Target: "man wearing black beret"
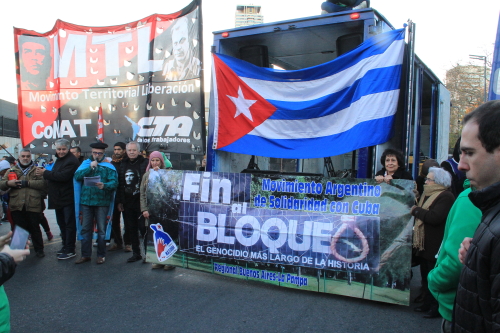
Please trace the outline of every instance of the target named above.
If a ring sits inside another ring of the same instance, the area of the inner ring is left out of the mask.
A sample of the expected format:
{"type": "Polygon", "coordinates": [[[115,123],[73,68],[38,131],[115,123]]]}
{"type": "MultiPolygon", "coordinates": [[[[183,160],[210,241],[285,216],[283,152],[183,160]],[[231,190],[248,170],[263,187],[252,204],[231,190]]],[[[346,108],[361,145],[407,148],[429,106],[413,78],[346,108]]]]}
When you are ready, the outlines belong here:
{"type": "Polygon", "coordinates": [[[89,145],[92,149],[92,156],[83,162],[77,170],[74,177],[75,181],[75,202],[81,203],[76,208],[76,217],[80,216],[79,211],[82,211],[82,224],[77,223],[77,236],[81,243],[81,248],[82,256],[74,263],[79,264],[87,262],[91,260],[92,249],[93,221],[95,218],[97,224],[98,234],[97,264],[102,264],[105,262],[106,248],[106,243],[105,238],[109,239],[111,228],[111,221],[107,218],[112,216],[115,192],[118,185],[117,173],[115,167],[111,164],[105,161],[105,149],[109,146],[101,141],[89,145]]]}

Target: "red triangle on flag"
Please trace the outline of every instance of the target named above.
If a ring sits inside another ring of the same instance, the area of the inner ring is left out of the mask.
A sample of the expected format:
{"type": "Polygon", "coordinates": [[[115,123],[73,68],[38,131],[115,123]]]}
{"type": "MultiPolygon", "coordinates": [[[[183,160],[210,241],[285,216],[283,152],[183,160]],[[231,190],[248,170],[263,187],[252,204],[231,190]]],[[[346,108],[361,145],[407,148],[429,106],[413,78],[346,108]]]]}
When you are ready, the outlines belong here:
{"type": "Polygon", "coordinates": [[[250,132],[267,119],[276,111],[276,107],[263,98],[263,97],[252,89],[235,74],[233,70],[214,54],[213,56],[217,88],[218,110],[217,149],[224,147],[234,142],[250,132]]]}

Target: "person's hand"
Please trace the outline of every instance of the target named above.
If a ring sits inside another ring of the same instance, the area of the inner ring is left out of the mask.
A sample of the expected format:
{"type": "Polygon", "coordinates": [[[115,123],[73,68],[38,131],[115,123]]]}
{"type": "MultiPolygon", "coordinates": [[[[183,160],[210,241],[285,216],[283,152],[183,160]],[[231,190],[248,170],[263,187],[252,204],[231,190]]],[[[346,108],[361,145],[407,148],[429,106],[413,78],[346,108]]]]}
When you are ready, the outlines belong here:
{"type": "Polygon", "coordinates": [[[144,218],[149,219],[149,212],[147,211],[143,211],[142,213],[144,217],[144,218]]]}
{"type": "Polygon", "coordinates": [[[414,189],[412,190],[415,196],[415,200],[418,200],[420,198],[420,194],[417,189],[414,189]]]}
{"type": "Polygon", "coordinates": [[[18,188],[18,180],[10,180],[6,182],[7,186],[14,188],[18,188]]]}
{"type": "Polygon", "coordinates": [[[464,264],[466,256],[472,240],[472,238],[468,237],[466,237],[462,242],[459,249],[458,254],[459,259],[462,264],[464,264]]]}
{"type": "Polygon", "coordinates": [[[9,245],[5,244],[3,248],[1,252],[1,253],[5,253],[9,255],[13,258],[16,263],[21,261],[25,259],[26,256],[30,254],[30,252],[29,248],[21,250],[15,250],[11,249],[9,245]]]}
{"type": "Polygon", "coordinates": [[[384,181],[388,184],[390,184],[390,181],[394,178],[390,175],[386,175],[384,178],[384,181]]]}
{"type": "Polygon", "coordinates": [[[121,203],[119,203],[118,206],[118,210],[121,212],[125,211],[124,210],[123,204],[121,203]]]}
{"type": "Polygon", "coordinates": [[[414,213],[414,210],[419,206],[414,205],[411,209],[411,214],[413,217],[414,213]]]}
{"type": "Polygon", "coordinates": [[[0,236],[0,251],[2,250],[5,245],[10,243],[12,236],[13,232],[12,231],[8,231],[10,232],[3,236],[0,236]]]}
{"type": "Polygon", "coordinates": [[[43,176],[43,175],[46,170],[45,168],[41,167],[37,167],[35,171],[36,176],[43,176]]]}
{"type": "Polygon", "coordinates": [[[153,171],[158,171],[159,169],[158,165],[157,167],[156,165],[153,169],[155,170],[153,171]]]}
{"type": "Polygon", "coordinates": [[[104,183],[102,182],[96,182],[96,186],[100,189],[102,190],[104,187],[104,183]]]}
{"type": "Polygon", "coordinates": [[[93,170],[94,169],[98,166],[98,162],[94,160],[94,161],[91,162],[90,166],[93,170]]]}
{"type": "Polygon", "coordinates": [[[379,175],[375,177],[375,180],[378,182],[376,183],[380,183],[384,181],[384,176],[379,175]]]}

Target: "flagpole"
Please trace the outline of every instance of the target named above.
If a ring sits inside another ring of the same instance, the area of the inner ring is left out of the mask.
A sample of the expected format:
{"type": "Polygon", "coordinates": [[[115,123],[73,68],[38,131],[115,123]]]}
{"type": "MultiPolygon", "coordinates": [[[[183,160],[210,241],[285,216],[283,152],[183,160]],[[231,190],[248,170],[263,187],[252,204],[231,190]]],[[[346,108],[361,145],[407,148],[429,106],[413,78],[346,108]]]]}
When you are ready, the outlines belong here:
{"type": "MultiPolygon", "coordinates": [[[[413,112],[413,103],[414,81],[414,72],[415,54],[414,50],[415,36],[415,24],[409,19],[407,29],[408,27],[408,64],[407,71],[408,83],[406,95],[406,142],[404,156],[405,154],[405,164],[407,167],[409,160],[410,150],[411,144],[410,140],[411,136],[411,123],[413,112]]],[[[415,163],[415,155],[419,153],[414,151],[413,158],[414,159],[413,163],[415,163]]]]}
{"type": "Polygon", "coordinates": [[[205,107],[205,103],[204,80],[204,74],[205,66],[204,62],[203,45],[203,25],[202,4],[202,0],[197,0],[199,7],[199,18],[198,20],[199,24],[198,28],[199,40],[199,45],[200,59],[202,60],[201,65],[200,77],[201,103],[200,117],[203,121],[201,135],[202,137],[202,155],[206,154],[206,130],[205,107]]]}

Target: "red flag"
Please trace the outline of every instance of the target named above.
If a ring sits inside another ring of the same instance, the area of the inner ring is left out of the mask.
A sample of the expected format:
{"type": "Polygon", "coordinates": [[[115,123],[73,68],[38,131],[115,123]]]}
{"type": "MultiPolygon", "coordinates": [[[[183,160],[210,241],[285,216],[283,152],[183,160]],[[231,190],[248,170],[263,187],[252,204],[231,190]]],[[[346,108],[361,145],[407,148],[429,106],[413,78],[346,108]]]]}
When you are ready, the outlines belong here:
{"type": "Polygon", "coordinates": [[[102,106],[100,102],[100,105],[98,113],[97,133],[97,139],[102,142],[104,142],[104,132],[103,123],[102,106]]]}

